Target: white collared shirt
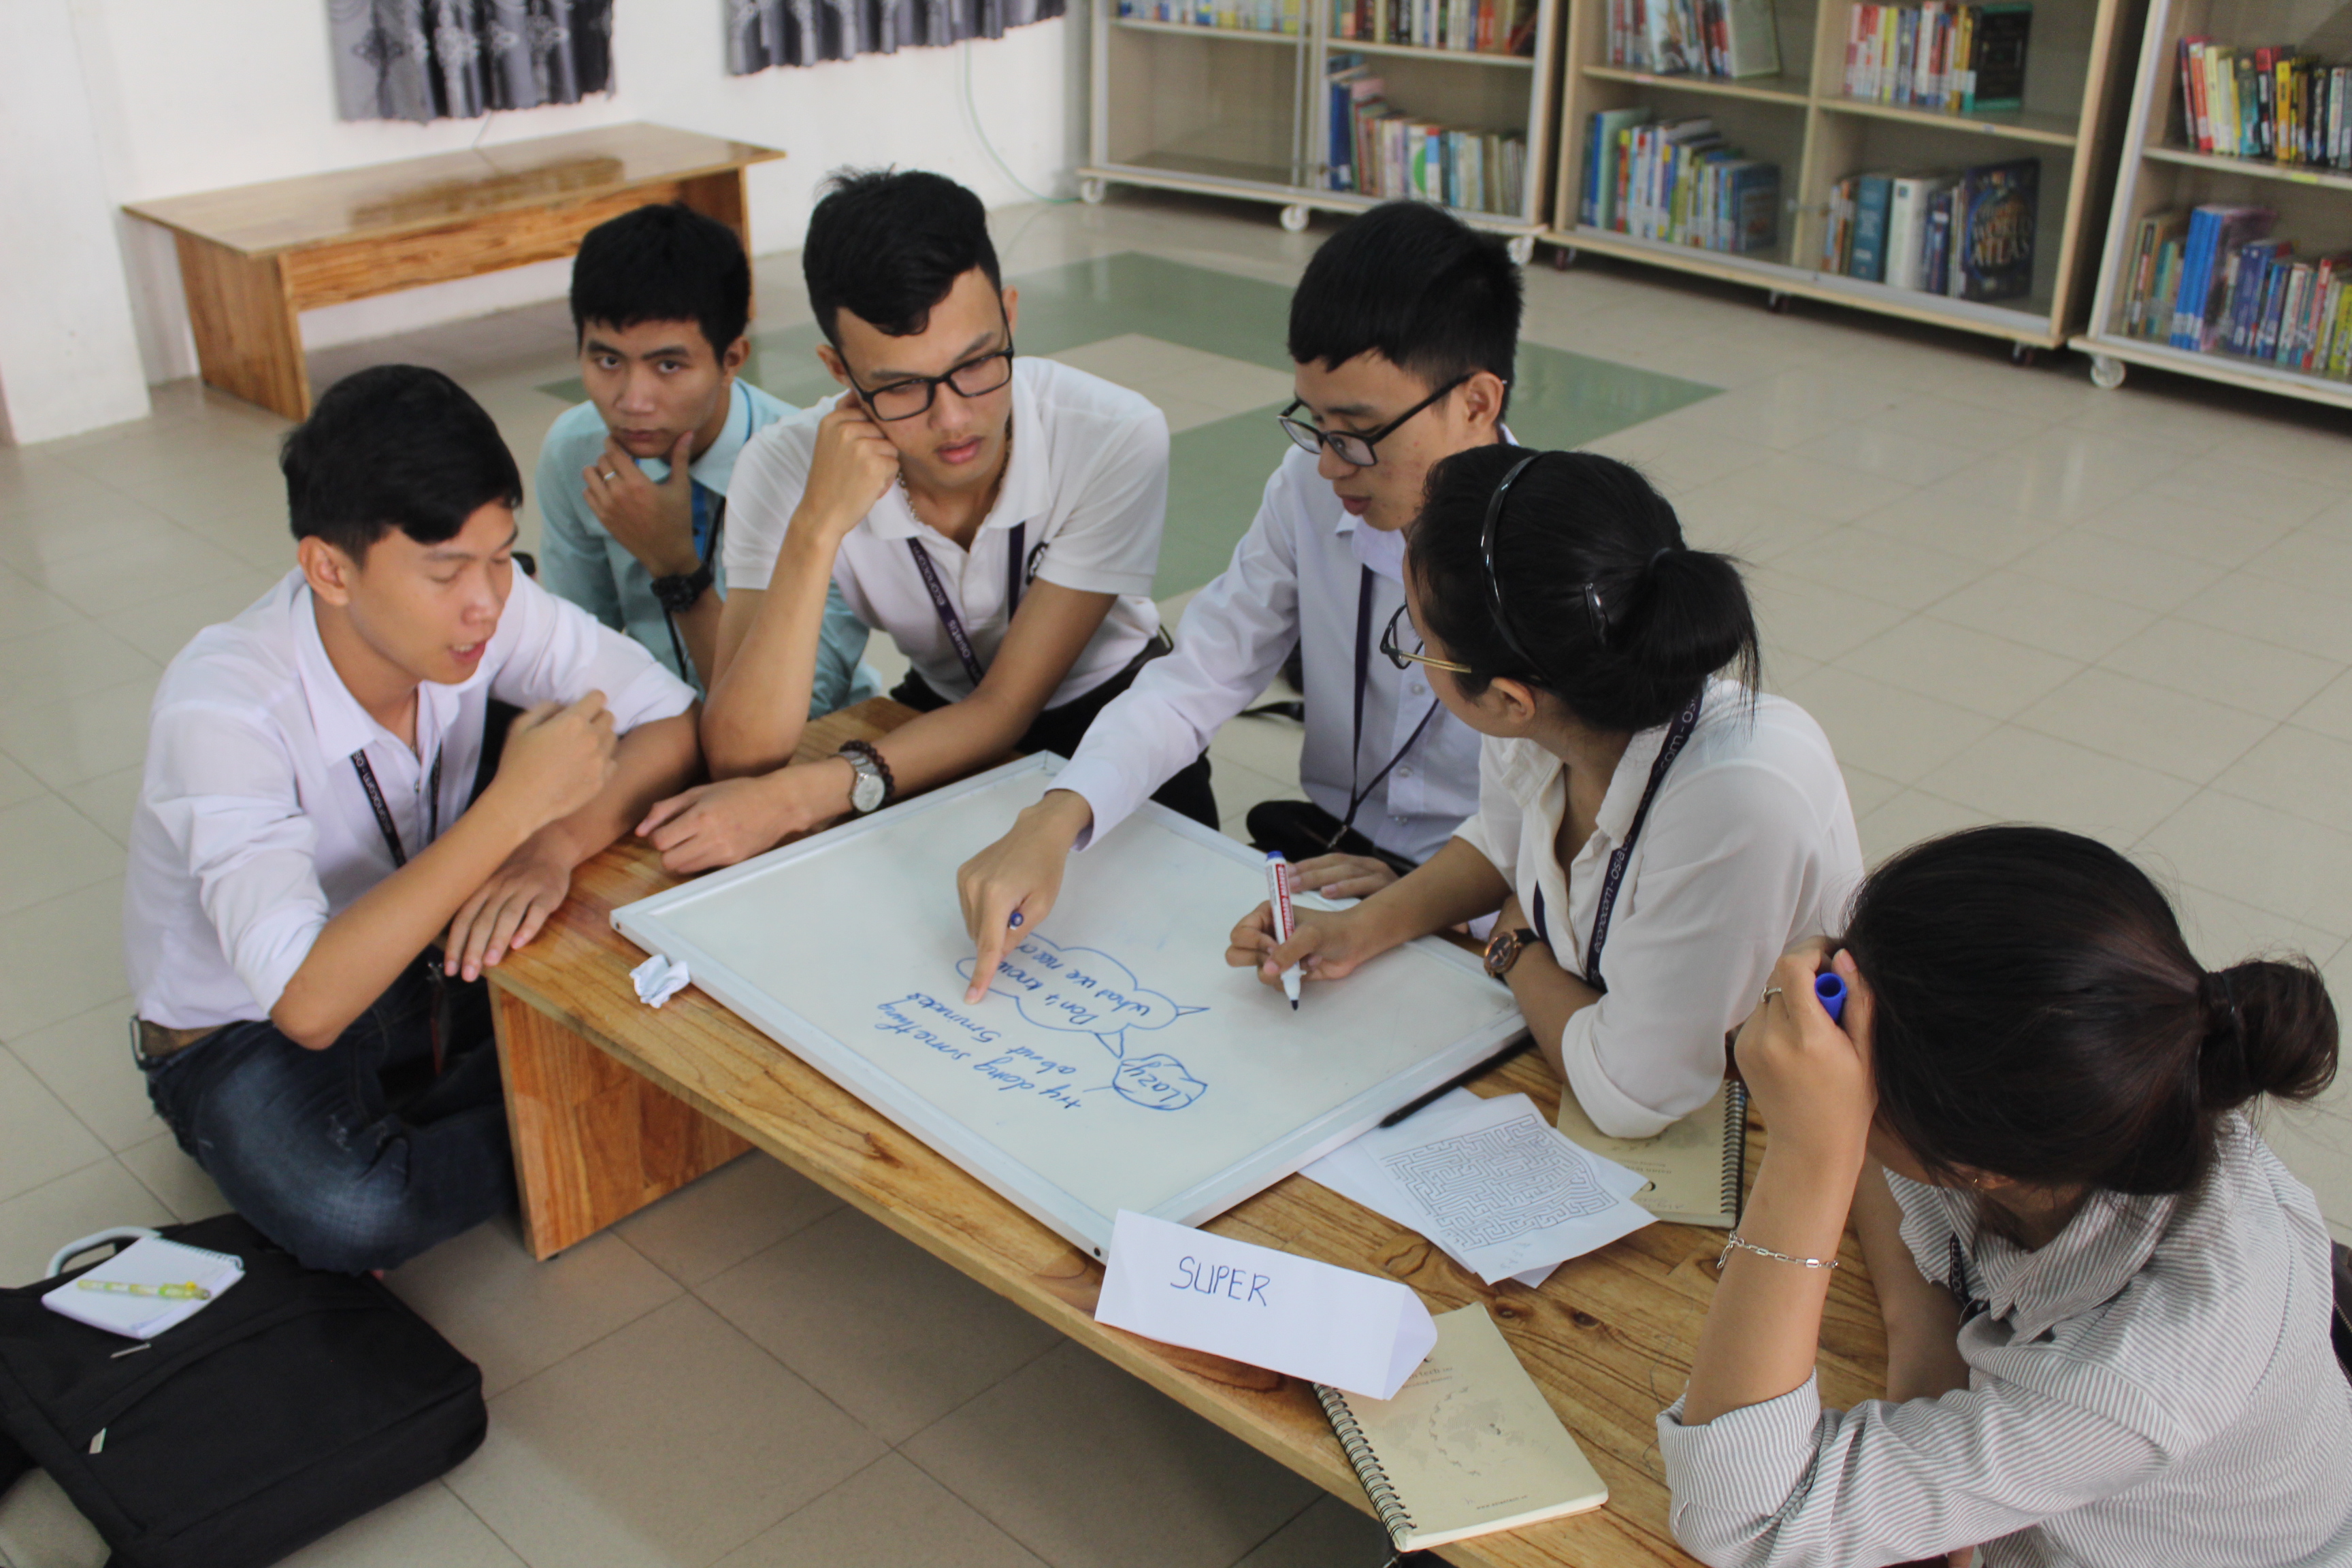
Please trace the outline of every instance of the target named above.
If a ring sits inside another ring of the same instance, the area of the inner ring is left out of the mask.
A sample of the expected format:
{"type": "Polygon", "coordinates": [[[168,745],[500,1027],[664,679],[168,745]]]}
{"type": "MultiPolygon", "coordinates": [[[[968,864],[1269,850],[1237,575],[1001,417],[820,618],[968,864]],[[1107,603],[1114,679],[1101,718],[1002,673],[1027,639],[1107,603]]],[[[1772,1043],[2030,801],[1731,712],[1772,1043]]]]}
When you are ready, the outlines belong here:
{"type": "MultiPolygon", "coordinates": [[[[1648,1138],[1708,1100],[1725,1077],[1725,1036],[1751,1012],[1776,961],[1794,942],[1838,929],[1864,867],[1848,793],[1825,734],[1805,710],[1779,697],[1758,695],[1719,679],[1710,684],[1696,729],[1665,775],[1630,854],[1600,962],[1607,994],[1569,1018],[1560,1042],[1569,1084],[1598,1128],[1614,1137],[1648,1138]]],[[[1533,925],[1538,891],[1545,909],[1541,928],[1559,964],[1580,975],[1610,857],[1627,836],[1669,728],[1664,724],[1633,735],[1613,773],[1591,836],[1564,869],[1554,850],[1567,805],[1563,764],[1534,741],[1486,738],[1478,812],[1458,833],[1506,877],[1533,925]]]]}
{"type": "Polygon", "coordinates": [[[310,590],[298,569],[232,621],[202,630],[169,666],[154,699],[141,795],[133,816],[123,921],[127,963],[141,1017],[172,1028],[199,1028],[267,1016],[327,921],[394,871],[395,863],[352,758],[364,752],[406,856],[413,857],[464,812],[472,791],[490,698],[524,707],[603,690],[618,731],[686,711],[693,693],[636,644],[519,574],[478,670],[461,684],[419,686],[414,751],[367,714],[336,673],[319,635],[310,590]],[[437,815],[426,788],[440,760],[437,815]]]}
{"type": "MultiPolygon", "coordinates": [[[[1081,697],[1124,668],[1160,629],[1151,590],[1165,517],[1170,440],[1164,417],[1147,398],[1093,375],[1045,359],[1021,358],[1013,365],[1011,453],[997,500],[966,551],[914,516],[902,488],[893,485],[841,542],[833,577],[858,619],[888,634],[935,692],[955,701],[975,689],[908,548],[915,541],[929,558],[983,670],[992,659],[1008,628],[1013,574],[1118,598],[1045,706],[1057,707],[1081,697]],[[1016,526],[1023,561],[1012,555],[1016,526]]],[[[804,490],[819,422],[841,399],[837,395],[759,431],[736,462],[724,551],[728,579],[740,589],[768,587],[793,514],[804,490]]]]}
{"type": "Polygon", "coordinates": [[[1259,511],[1223,574],[1196,594],[1184,611],[1174,654],[1153,662],[1096,719],[1072,763],[1055,782],[1085,796],[1094,814],[1093,836],[1108,832],[1164,781],[1201,753],[1217,731],[1265,690],[1295,641],[1302,649],[1307,727],[1297,772],[1307,798],[1337,817],[1346,816],[1352,790],[1369,789],[1353,825],[1383,849],[1419,862],[1431,857],[1478,804],[1478,736],[1439,706],[1421,667],[1401,672],[1377,650],[1382,630],[1402,601],[1403,535],[1370,528],[1347,512],[1311,453],[1288,450],[1266,483],[1259,511]],[[1360,746],[1355,742],[1356,672],[1360,658],[1366,673],[1360,746]],[[1369,614],[1359,614],[1368,574],[1371,589],[1369,614]],[[1376,787],[1371,783],[1393,756],[1397,764],[1376,787]]]}
{"type": "Polygon", "coordinates": [[[2239,1113],[2223,1119],[2210,1179],[2196,1193],[2165,1197],[2094,1191],[2054,1240],[2030,1251],[1980,1226],[1974,1194],[1886,1177],[1903,1215],[1900,1232],[1923,1278],[1952,1287],[1969,1302],[1956,1341],[1969,1382],[1946,1395],[1823,1411],[1815,1379],[1781,1395],[1685,1426],[1679,1399],[1657,1421],[1676,1539],[1707,1563],[1748,1567],[1938,1558],[1953,1548],[1980,1545],[1986,1568],[2145,1568],[2149,1565],[2312,1568],[2352,1563],[2352,1394],[2330,1345],[2330,1237],[2315,1203],[2239,1113]]]}

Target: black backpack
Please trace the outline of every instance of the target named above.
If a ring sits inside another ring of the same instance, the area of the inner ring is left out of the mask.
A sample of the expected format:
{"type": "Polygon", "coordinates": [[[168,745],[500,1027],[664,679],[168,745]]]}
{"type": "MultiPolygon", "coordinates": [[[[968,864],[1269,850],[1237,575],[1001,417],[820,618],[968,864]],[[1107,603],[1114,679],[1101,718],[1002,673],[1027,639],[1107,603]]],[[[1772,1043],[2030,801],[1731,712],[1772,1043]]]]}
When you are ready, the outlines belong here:
{"type": "Polygon", "coordinates": [[[85,1268],[0,1294],[0,1489],[30,1467],[45,1468],[113,1550],[109,1568],[264,1568],[350,1521],[446,1473],[475,1451],[488,1428],[479,1370],[378,1280],[306,1269],[236,1215],[163,1229],[166,1238],[243,1258],[245,1278],[203,1310],[147,1342],[149,1347],[47,1310],[39,1298],[85,1268]]]}

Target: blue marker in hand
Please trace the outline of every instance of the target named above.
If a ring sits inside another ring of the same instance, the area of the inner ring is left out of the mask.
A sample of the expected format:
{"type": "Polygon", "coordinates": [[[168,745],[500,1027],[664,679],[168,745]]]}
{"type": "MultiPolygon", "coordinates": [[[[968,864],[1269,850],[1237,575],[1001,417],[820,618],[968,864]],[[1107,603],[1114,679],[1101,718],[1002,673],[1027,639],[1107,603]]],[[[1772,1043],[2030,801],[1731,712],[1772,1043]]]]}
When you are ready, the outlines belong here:
{"type": "Polygon", "coordinates": [[[1842,1025],[1842,1016],[1848,994],[1846,986],[1842,977],[1833,972],[1817,974],[1814,985],[1817,997],[1832,1021],[1842,1025]]]}

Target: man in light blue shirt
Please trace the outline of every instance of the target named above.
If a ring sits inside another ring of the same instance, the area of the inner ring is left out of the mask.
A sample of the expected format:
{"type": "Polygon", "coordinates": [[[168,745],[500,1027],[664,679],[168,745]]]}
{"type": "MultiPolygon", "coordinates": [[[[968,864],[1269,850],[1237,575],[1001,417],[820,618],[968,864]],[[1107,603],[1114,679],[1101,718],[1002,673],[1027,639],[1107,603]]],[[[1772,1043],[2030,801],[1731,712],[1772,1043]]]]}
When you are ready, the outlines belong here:
{"type": "MultiPolygon", "coordinates": [[[[541,516],[541,583],[637,641],[699,691],[709,679],[724,585],[719,544],[734,461],[753,434],[796,410],[739,378],[747,352],[750,268],[735,232],[677,204],[638,208],[591,230],[576,256],[570,296],[589,402],[560,415],[542,444],[535,481],[541,516]]],[[[879,692],[879,680],[859,662],[868,633],[834,588],[828,596],[809,710],[813,717],[879,692]]]]}

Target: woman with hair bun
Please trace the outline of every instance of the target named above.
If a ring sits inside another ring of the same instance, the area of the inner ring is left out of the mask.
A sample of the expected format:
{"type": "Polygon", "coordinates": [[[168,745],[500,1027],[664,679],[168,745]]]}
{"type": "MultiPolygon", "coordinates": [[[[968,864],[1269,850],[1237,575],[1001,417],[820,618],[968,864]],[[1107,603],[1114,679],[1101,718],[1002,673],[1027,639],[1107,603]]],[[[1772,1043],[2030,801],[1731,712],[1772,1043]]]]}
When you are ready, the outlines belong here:
{"type": "Polygon", "coordinates": [[[1649,1137],[1709,1100],[1726,1076],[1726,1039],[1789,944],[1831,928],[1861,873],[1859,846],[1843,777],[1821,728],[1795,704],[1757,693],[1758,631],[1738,568],[1728,558],[1686,548],[1673,508],[1632,468],[1598,455],[1489,446],[1457,453],[1434,468],[1407,548],[1405,605],[1380,645],[1400,669],[1418,664],[1444,706],[1483,737],[1478,812],[1423,867],[1340,914],[1302,910],[1292,941],[1276,946],[1265,905],[1235,928],[1227,959],[1273,984],[1293,962],[1311,979],[1336,980],[1389,947],[1500,910],[1487,969],[1510,985],[1537,1041],[1597,1126],[1614,1136],[1649,1137]]]}
{"type": "Polygon", "coordinates": [[[1840,951],[1818,943],[1784,958],[1738,1039],[1738,1058],[1770,1143],[1726,1258],[1685,1395],[1658,1422],[1678,1541],[1710,1564],[1874,1564],[1982,1550],[1987,1566],[2270,1568],[2352,1562],[2352,1391],[2330,1345],[2330,1239],[2312,1195],[2267,1149],[2246,1113],[2263,1096],[2305,1100],[2327,1087],[2337,1066],[2337,1016],[2308,962],[2246,962],[2210,973],[2191,955],[2165,896],[2112,848],[2056,829],[2004,825],[1916,845],[1880,868],[1861,889],[1840,951]],[[1850,1214],[1886,1322],[1888,1397],[1825,1413],[1812,1380],[1828,1277],[1850,1214]],[[1825,966],[1846,982],[1843,1028],[1824,1013],[1812,986],[1825,966]]]}

